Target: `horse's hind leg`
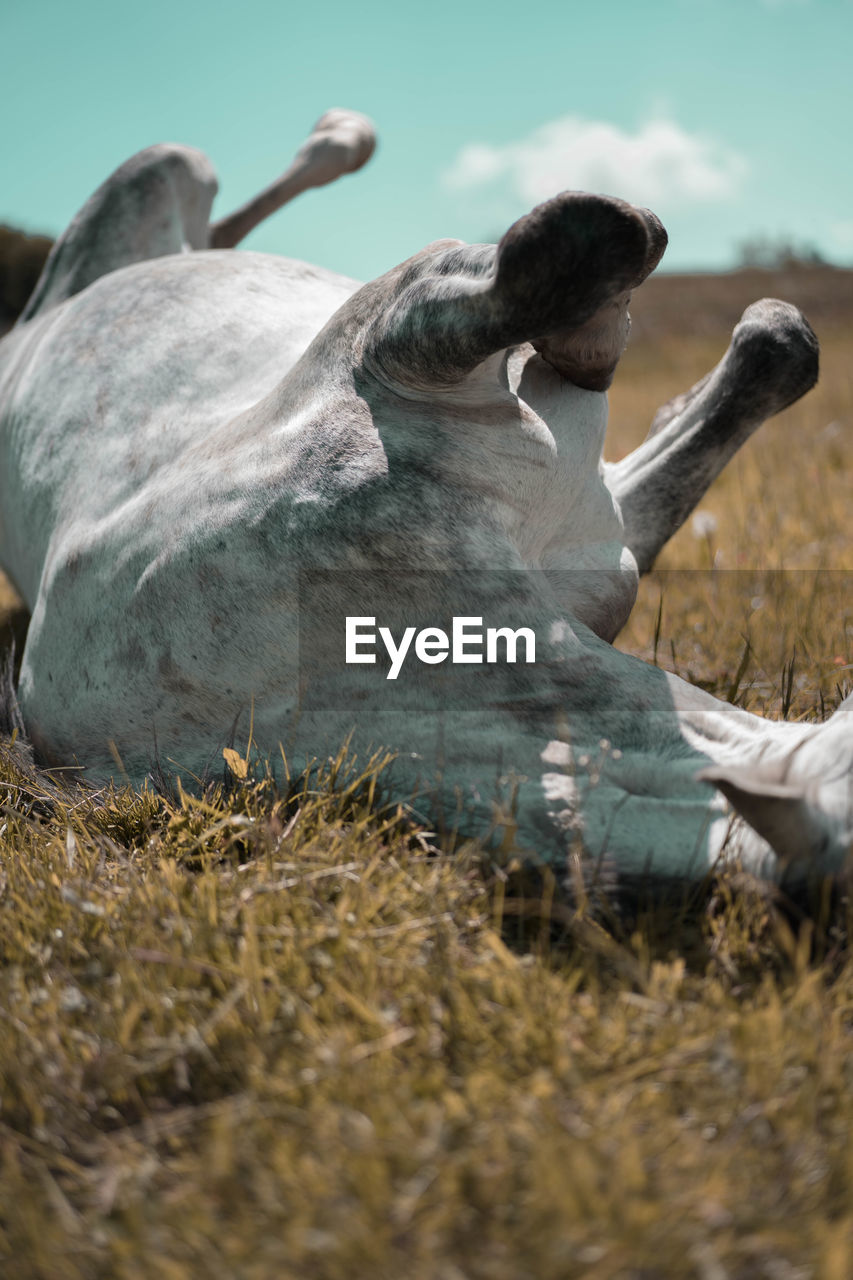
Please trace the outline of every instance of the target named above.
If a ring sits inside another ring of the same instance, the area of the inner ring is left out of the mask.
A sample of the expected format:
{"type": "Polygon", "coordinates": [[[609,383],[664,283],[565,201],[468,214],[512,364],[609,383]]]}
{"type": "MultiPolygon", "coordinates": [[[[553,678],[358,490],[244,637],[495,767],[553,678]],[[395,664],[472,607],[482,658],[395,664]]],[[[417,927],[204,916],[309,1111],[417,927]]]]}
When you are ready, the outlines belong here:
{"type": "Polygon", "coordinates": [[[729,349],[716,368],[684,395],[660,410],[645,443],[619,462],[605,466],[605,482],[618,501],[624,522],[625,542],[635,556],[641,572],[648,572],[662,546],[681,526],[728,461],[763,421],[790,405],[814,385],[818,372],[818,341],[803,315],[793,306],[768,298],[750,305],[734,331],[729,349]]]}
{"type": "Polygon", "coordinates": [[[193,148],[172,144],[157,144],[134,155],[118,168],[89,199],[54,246],[35,289],[21,317],[21,324],[76,294],[103,275],[134,263],[186,250],[207,248],[210,209],[217,189],[216,175],[206,155],[193,148]]]}
{"type": "Polygon", "coordinates": [[[92,195],[56,243],[19,322],[23,323],[77,294],[100,277],[133,263],[188,250],[233,247],[260,222],[306,189],[324,185],[363,166],[375,149],[375,133],[371,121],[358,113],[335,108],[323,115],[285,173],[267,189],[229,216],[211,225],[209,220],[212,203],[217,190],[216,174],[205,154],[190,147],[163,143],[143,150],[124,163],[92,195]]]}
{"type": "Polygon", "coordinates": [[[325,113],[315,125],[310,136],[298,151],[292,163],[283,175],[258,195],[227,217],[211,225],[209,248],[230,248],[237,244],[262,221],[306,189],[324,185],[360,168],[371,156],[375,147],[375,132],[371,121],[359,113],[336,108],[325,113]]]}

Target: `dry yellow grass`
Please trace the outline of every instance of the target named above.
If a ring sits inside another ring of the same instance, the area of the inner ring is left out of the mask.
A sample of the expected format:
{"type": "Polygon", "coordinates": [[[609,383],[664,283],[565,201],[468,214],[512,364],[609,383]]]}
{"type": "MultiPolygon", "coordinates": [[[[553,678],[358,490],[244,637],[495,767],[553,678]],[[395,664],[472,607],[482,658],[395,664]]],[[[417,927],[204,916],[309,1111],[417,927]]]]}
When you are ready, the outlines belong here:
{"type": "MultiPolygon", "coordinates": [[[[87,797],[30,769],[14,747],[0,746],[0,1268],[4,1278],[274,1277],[278,1280],[656,1280],[671,1277],[848,1280],[853,1271],[853,962],[847,957],[845,920],[799,928],[732,876],[721,880],[698,926],[653,917],[614,934],[563,909],[543,920],[538,901],[513,901],[505,875],[473,848],[443,856],[381,805],[381,762],[343,765],[284,797],[263,778],[172,802],[128,791],[87,797]]],[[[851,612],[840,570],[853,568],[847,500],[853,403],[849,366],[853,317],[826,324],[823,383],[807,400],[764,429],[702,505],[719,520],[712,546],[686,529],[666,553],[666,564],[688,573],[666,578],[656,655],[713,687],[773,713],[817,715],[849,673],[851,612]],[[763,569],[795,566],[781,595],[763,569]],[[757,656],[739,675],[745,632],[757,656]]],[[[722,351],[723,332],[644,337],[641,325],[612,397],[613,453],[640,439],[657,404],[696,379],[722,351]]],[[[626,642],[653,655],[661,582],[648,582],[626,642]]],[[[700,296],[682,284],[682,296],[705,316],[700,296]]]]}

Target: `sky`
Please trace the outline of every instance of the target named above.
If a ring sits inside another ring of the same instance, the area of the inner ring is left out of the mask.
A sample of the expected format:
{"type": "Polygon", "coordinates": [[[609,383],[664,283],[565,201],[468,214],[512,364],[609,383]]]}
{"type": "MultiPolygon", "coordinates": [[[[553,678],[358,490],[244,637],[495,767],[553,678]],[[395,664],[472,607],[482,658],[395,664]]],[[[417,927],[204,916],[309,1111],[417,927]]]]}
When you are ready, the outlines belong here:
{"type": "Polygon", "coordinates": [[[288,0],[73,0],[0,0],[1,100],[0,221],[56,236],[103,178],[134,151],[157,141],[187,142],[208,152],[221,180],[214,216],[222,216],[281,173],[317,118],[330,106],[353,107],[375,120],[380,146],[367,167],[332,186],[308,192],[252,233],[244,246],[315,262],[359,279],[372,278],[436,239],[494,240],[533,205],[566,188],[603,191],[655,209],[670,233],[665,270],[725,269],[735,265],[742,243],[760,237],[816,249],[831,262],[853,264],[853,0],[515,0],[434,0],[430,3],[333,0],[298,5],[288,0]]]}

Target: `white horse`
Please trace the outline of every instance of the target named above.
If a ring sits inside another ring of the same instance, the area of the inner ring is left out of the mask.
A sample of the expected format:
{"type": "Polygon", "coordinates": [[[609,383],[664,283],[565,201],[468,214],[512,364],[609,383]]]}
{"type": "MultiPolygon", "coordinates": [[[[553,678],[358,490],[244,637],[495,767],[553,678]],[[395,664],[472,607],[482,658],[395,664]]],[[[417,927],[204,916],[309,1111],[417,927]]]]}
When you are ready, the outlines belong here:
{"type": "Polygon", "coordinates": [[[853,839],[853,698],[823,724],[768,723],[612,648],[644,572],[748,434],[811,387],[817,376],[817,340],[796,308],[767,299],[748,307],[718,368],[658,414],[647,442],[617,465],[602,464],[608,385],[627,338],[629,294],[659,262],[667,236],[652,213],[608,197],[566,191],[514,223],[497,247],[440,240],[368,285],[288,259],[230,250],[253,225],[298,192],[360,167],[375,145],[368,120],[336,110],[323,117],[283,178],[229,219],[208,223],[217,182],[205,156],[184,146],[155,146],[130,159],[93,195],[55,246],[26,312],[0,347],[0,557],[32,612],[17,693],[25,727],[40,757],[55,766],[83,763],[91,779],[144,779],[155,762],[188,780],[222,770],[222,750],[249,733],[262,753],[284,748],[292,768],[337,749],[349,734],[359,751],[384,744],[398,753],[391,775],[403,800],[415,793],[444,825],[501,840],[560,869],[579,848],[618,877],[659,885],[702,879],[721,854],[737,854],[759,875],[788,882],[841,871],[853,839]],[[395,680],[380,660],[386,649],[398,655],[395,680]],[[725,797],[742,814],[734,836],[725,797]]]}

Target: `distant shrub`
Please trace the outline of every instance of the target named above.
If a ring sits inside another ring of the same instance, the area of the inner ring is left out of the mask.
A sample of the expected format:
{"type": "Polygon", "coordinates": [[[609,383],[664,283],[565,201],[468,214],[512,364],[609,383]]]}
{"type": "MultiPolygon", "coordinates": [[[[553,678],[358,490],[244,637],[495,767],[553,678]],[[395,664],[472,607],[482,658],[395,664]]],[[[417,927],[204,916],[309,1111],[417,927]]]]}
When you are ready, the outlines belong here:
{"type": "Polygon", "coordinates": [[[11,326],[23,309],[38,279],[52,245],[51,239],[43,235],[30,235],[8,226],[0,224],[0,332],[11,326]]]}
{"type": "Polygon", "coordinates": [[[740,242],[737,247],[737,262],[739,267],[748,268],[781,269],[807,266],[826,265],[826,260],[816,246],[803,242],[799,243],[788,237],[773,237],[765,235],[756,235],[740,242]]]}

